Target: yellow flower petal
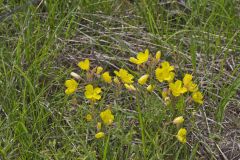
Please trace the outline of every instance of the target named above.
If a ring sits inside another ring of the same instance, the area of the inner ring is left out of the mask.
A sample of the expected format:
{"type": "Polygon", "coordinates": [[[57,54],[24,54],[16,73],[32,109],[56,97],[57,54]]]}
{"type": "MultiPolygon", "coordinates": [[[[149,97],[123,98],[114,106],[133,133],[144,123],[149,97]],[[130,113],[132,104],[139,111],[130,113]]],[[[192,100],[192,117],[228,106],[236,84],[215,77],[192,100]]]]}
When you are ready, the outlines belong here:
{"type": "Polygon", "coordinates": [[[90,91],[88,92],[93,92],[93,86],[91,84],[87,84],[89,85],[85,86],[85,90],[90,91]]]}
{"type": "Polygon", "coordinates": [[[127,83],[128,84],[133,83],[133,80],[134,76],[129,73],[128,72],[128,71],[124,69],[120,69],[119,71],[115,71],[113,72],[117,75],[116,76],[120,78],[123,83],[127,83]]]}
{"type": "Polygon", "coordinates": [[[66,94],[69,95],[73,93],[77,90],[78,84],[74,79],[69,79],[71,80],[66,80],[65,83],[65,85],[67,88],[65,91],[66,94]]]}
{"type": "Polygon", "coordinates": [[[203,97],[203,96],[201,92],[197,91],[198,92],[194,92],[192,95],[192,98],[194,102],[201,104],[203,104],[203,99],[202,101],[203,97]]]}
{"type": "Polygon", "coordinates": [[[155,56],[156,60],[159,61],[161,57],[161,53],[162,52],[158,51],[155,56]]]}
{"type": "Polygon", "coordinates": [[[136,88],[131,84],[124,84],[124,86],[125,86],[127,90],[132,91],[136,91],[136,88]]]}
{"type": "Polygon", "coordinates": [[[155,71],[155,73],[156,77],[159,82],[163,82],[164,80],[163,74],[163,70],[161,68],[157,68],[155,71]]]}
{"type": "Polygon", "coordinates": [[[191,82],[186,86],[184,87],[186,87],[188,91],[193,92],[197,92],[198,88],[197,84],[196,84],[192,82],[191,82]]]}
{"type": "Polygon", "coordinates": [[[188,74],[185,74],[184,78],[183,79],[183,84],[186,85],[190,82],[192,81],[192,75],[188,74]]]}
{"type": "Polygon", "coordinates": [[[99,133],[95,134],[95,138],[99,139],[104,137],[105,135],[105,133],[103,132],[97,132],[99,133]]]}
{"type": "Polygon", "coordinates": [[[149,55],[149,51],[147,48],[144,53],[140,52],[137,54],[137,58],[141,64],[148,61],[149,55]]]}
{"type": "Polygon", "coordinates": [[[102,88],[96,87],[94,90],[95,93],[98,94],[102,92],[101,89],[102,88]]]}
{"type": "Polygon", "coordinates": [[[166,81],[171,82],[174,80],[175,74],[176,73],[170,72],[169,71],[169,76],[170,76],[168,80],[166,81]]]}
{"type": "Polygon", "coordinates": [[[88,84],[85,88],[85,92],[84,93],[86,98],[94,101],[95,100],[100,100],[101,98],[101,96],[99,95],[101,92],[101,88],[97,87],[96,86],[95,90],[91,84],[88,84]]]}
{"type": "Polygon", "coordinates": [[[133,63],[138,65],[144,63],[148,61],[149,55],[149,51],[147,48],[143,54],[143,52],[139,52],[137,55],[137,58],[131,57],[130,57],[129,61],[133,63]]]}
{"type": "Polygon", "coordinates": [[[183,123],[184,121],[184,120],[183,116],[178,116],[180,117],[176,117],[173,121],[173,124],[178,124],[178,125],[183,123]]]}
{"type": "Polygon", "coordinates": [[[91,114],[87,114],[86,116],[86,120],[89,122],[90,121],[92,121],[92,115],[91,114]]]}
{"type": "Polygon", "coordinates": [[[93,95],[92,97],[92,92],[88,91],[84,91],[86,92],[84,94],[87,99],[92,99],[93,95]]]}
{"type": "Polygon", "coordinates": [[[169,72],[174,70],[174,66],[172,66],[169,64],[170,63],[166,61],[161,63],[162,68],[168,71],[169,72]]]}
{"type": "Polygon", "coordinates": [[[148,84],[147,91],[152,92],[154,90],[155,86],[150,84],[149,86],[148,84]]]}
{"type": "Polygon", "coordinates": [[[178,140],[182,143],[186,143],[187,139],[186,141],[187,130],[185,128],[181,128],[178,132],[176,136],[178,140]]]}
{"type": "Polygon", "coordinates": [[[112,124],[114,119],[114,115],[112,113],[110,109],[106,109],[106,110],[100,113],[100,116],[102,120],[104,123],[104,124],[109,125],[111,125],[112,124]]]}
{"type": "Polygon", "coordinates": [[[80,61],[78,64],[79,67],[83,70],[84,70],[88,71],[90,67],[90,63],[89,59],[85,59],[84,61],[80,61]]]}
{"type": "Polygon", "coordinates": [[[65,86],[69,88],[71,88],[75,86],[78,86],[78,83],[73,79],[69,79],[71,80],[66,80],[65,82],[65,86]]]}
{"type": "Polygon", "coordinates": [[[146,74],[142,76],[138,79],[138,82],[140,85],[144,85],[146,83],[149,76],[149,74],[146,74]]]}
{"type": "Polygon", "coordinates": [[[188,91],[187,90],[185,87],[182,87],[182,81],[178,80],[174,83],[170,83],[169,86],[169,87],[172,92],[173,96],[177,97],[178,96],[179,96],[184,93],[188,91]]]}
{"type": "Polygon", "coordinates": [[[112,83],[112,78],[109,74],[109,72],[104,72],[102,75],[102,80],[103,78],[104,82],[108,83],[112,83]]]}
{"type": "Polygon", "coordinates": [[[68,88],[65,90],[65,94],[69,95],[74,93],[75,91],[76,90],[72,88],[68,88]]]}
{"type": "Polygon", "coordinates": [[[185,89],[186,87],[188,91],[192,92],[196,92],[198,89],[198,88],[197,84],[193,83],[192,79],[192,75],[189,74],[185,74],[184,79],[183,77],[183,82],[185,89]]]}
{"type": "Polygon", "coordinates": [[[133,57],[130,57],[129,61],[133,63],[138,65],[139,64],[141,63],[138,61],[139,60],[133,57]]]}
{"type": "Polygon", "coordinates": [[[172,72],[170,72],[174,70],[174,67],[172,66],[170,66],[169,62],[165,62],[167,61],[161,63],[161,65],[163,67],[159,68],[159,67],[155,70],[155,74],[157,79],[159,82],[168,81],[170,82],[171,81],[174,79],[174,75],[176,75],[172,72]]]}
{"type": "Polygon", "coordinates": [[[100,100],[101,99],[101,95],[96,95],[98,94],[92,96],[93,101],[94,100],[100,100]]]}

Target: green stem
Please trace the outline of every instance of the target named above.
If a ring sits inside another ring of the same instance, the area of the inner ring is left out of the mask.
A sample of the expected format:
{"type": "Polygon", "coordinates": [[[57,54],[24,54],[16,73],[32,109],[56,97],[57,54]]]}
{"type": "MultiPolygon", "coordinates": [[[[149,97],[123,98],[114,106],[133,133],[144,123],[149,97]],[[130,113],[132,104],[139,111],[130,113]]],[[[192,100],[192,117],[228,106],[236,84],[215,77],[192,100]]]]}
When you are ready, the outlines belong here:
{"type": "Polygon", "coordinates": [[[141,131],[142,143],[143,151],[144,155],[144,159],[146,159],[146,151],[145,138],[144,129],[143,120],[141,112],[141,110],[139,102],[138,96],[136,93],[136,97],[138,112],[138,116],[140,124],[141,131]]]}
{"type": "Polygon", "coordinates": [[[103,160],[106,160],[108,150],[108,146],[110,137],[110,132],[108,135],[106,144],[104,144],[104,151],[103,156],[103,160]]]}

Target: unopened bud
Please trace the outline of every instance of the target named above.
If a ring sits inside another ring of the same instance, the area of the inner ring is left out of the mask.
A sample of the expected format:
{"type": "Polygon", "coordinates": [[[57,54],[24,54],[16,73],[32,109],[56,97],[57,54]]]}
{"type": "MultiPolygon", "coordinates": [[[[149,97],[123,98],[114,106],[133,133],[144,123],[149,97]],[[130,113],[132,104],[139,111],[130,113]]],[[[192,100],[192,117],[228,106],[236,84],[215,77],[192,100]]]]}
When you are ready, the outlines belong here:
{"type": "Polygon", "coordinates": [[[79,80],[81,79],[80,75],[79,75],[76,73],[75,72],[71,72],[70,75],[76,79],[79,80]]]}
{"type": "Polygon", "coordinates": [[[178,116],[180,117],[176,117],[173,121],[173,124],[177,124],[178,125],[184,122],[184,120],[183,116],[178,116]]]}

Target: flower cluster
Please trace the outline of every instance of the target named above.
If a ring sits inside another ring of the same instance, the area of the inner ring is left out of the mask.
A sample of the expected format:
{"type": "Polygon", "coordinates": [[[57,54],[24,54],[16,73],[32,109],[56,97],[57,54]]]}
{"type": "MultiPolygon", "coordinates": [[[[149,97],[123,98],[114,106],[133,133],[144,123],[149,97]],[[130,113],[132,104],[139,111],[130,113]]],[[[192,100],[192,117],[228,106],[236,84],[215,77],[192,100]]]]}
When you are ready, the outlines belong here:
{"type": "MultiPolygon", "coordinates": [[[[91,67],[90,60],[88,59],[81,61],[77,64],[86,78],[81,78],[81,76],[73,72],[71,74],[76,80],[72,79],[66,80],[65,85],[68,88],[64,91],[68,95],[82,92],[89,105],[89,113],[85,115],[86,121],[95,123],[96,129],[95,138],[99,139],[105,136],[108,129],[114,126],[114,115],[112,112],[113,108],[109,107],[110,105],[106,105],[108,107],[98,108],[94,106],[99,102],[104,103],[104,97],[102,93],[107,94],[109,91],[116,92],[116,96],[121,89],[135,94],[142,92],[151,95],[152,91],[158,94],[160,90],[160,94],[165,106],[174,108],[176,103],[183,98],[187,101],[185,103],[194,105],[199,104],[203,104],[203,96],[199,89],[198,85],[193,80],[193,75],[188,73],[182,76],[176,71],[174,66],[167,61],[161,60],[161,53],[159,50],[153,57],[147,48],[144,52],[140,52],[134,57],[129,58],[130,62],[136,65],[137,72],[132,72],[126,69],[122,68],[112,71],[106,71],[102,66],[91,67]],[[81,90],[79,86],[82,86],[83,90],[81,90]]],[[[182,113],[177,113],[175,118],[172,122],[180,130],[175,134],[177,139],[182,143],[187,143],[187,129],[180,127],[183,125],[184,119],[182,113]]]]}
{"type": "MultiPolygon", "coordinates": [[[[98,111],[94,106],[97,102],[101,100],[102,96],[102,88],[97,85],[94,81],[94,78],[99,79],[99,78],[104,82],[108,84],[112,83],[113,79],[109,72],[107,71],[103,73],[102,73],[104,69],[100,66],[93,68],[91,68],[90,60],[89,59],[85,59],[85,60],[79,62],[77,65],[82,71],[86,78],[81,78],[81,76],[75,72],[71,72],[71,76],[77,80],[72,79],[66,80],[65,85],[67,88],[64,92],[68,95],[70,95],[77,92],[77,93],[81,93],[81,89],[78,90],[79,82],[82,82],[79,80],[83,80],[83,82],[79,84],[86,84],[83,86],[84,90],[82,92],[84,96],[89,103],[89,113],[85,115],[85,118],[87,122],[92,122],[95,120],[97,124],[95,138],[101,138],[105,136],[105,132],[103,131],[102,122],[105,126],[109,126],[113,123],[114,119],[114,116],[110,108],[103,109],[102,111],[98,111]],[[97,115],[98,114],[100,119],[96,119],[97,115]]],[[[128,79],[123,77],[126,75],[124,75],[125,71],[124,72],[120,71],[122,72],[118,75],[121,76],[123,80],[128,81],[128,79]]]]}
{"type": "MultiPolygon", "coordinates": [[[[128,60],[136,65],[137,63],[138,69],[141,64],[143,67],[142,71],[146,70],[148,72],[142,73],[145,74],[138,79],[138,83],[141,85],[145,85],[148,80],[149,79],[153,79],[155,78],[160,84],[152,80],[151,82],[153,83],[148,84],[146,88],[149,92],[152,92],[156,87],[161,85],[161,84],[165,84],[161,86],[169,86],[162,89],[162,98],[166,105],[174,107],[175,104],[173,102],[177,103],[176,102],[179,97],[188,97],[189,103],[192,101],[199,104],[203,104],[203,97],[202,93],[198,90],[198,86],[197,84],[193,82],[193,77],[190,73],[185,74],[182,80],[181,79],[177,79],[175,80],[177,74],[175,71],[175,67],[171,65],[168,61],[161,61],[161,52],[159,51],[156,53],[155,58],[150,59],[150,54],[148,48],[144,53],[140,52],[137,56],[137,58],[132,57],[128,60]],[[151,73],[155,70],[155,74],[154,77],[151,73]],[[152,66],[156,66],[156,69],[152,68],[152,66]],[[189,93],[191,94],[186,94],[189,93]]],[[[186,138],[187,132],[185,128],[180,128],[176,136],[178,140],[182,143],[186,143],[186,138]]],[[[177,124],[177,129],[184,121],[184,120],[183,116],[179,116],[173,120],[173,124],[177,124]]]]}

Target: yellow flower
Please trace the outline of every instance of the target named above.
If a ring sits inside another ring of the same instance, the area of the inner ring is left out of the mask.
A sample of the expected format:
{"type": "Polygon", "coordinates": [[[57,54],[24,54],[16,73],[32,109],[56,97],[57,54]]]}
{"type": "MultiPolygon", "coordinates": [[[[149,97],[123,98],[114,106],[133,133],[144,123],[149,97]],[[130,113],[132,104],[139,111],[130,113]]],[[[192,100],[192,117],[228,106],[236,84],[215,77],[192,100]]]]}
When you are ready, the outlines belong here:
{"type": "Polygon", "coordinates": [[[154,90],[155,86],[150,84],[149,86],[148,84],[147,91],[152,92],[154,90]]]}
{"type": "Polygon", "coordinates": [[[101,95],[99,95],[101,92],[101,88],[97,87],[98,88],[92,88],[94,87],[90,84],[88,84],[85,88],[86,92],[85,90],[85,94],[84,92],[86,98],[92,100],[92,101],[101,99],[101,95]]]}
{"type": "Polygon", "coordinates": [[[203,99],[202,101],[203,97],[203,96],[201,92],[197,91],[198,92],[195,92],[192,94],[192,98],[194,102],[196,102],[200,104],[203,104],[203,99]]]}
{"type": "Polygon", "coordinates": [[[119,79],[117,79],[119,78],[115,76],[113,80],[114,82],[115,83],[119,85],[120,83],[119,79]]]}
{"type": "Polygon", "coordinates": [[[102,126],[101,122],[98,122],[97,125],[97,129],[98,131],[101,130],[102,126]]]}
{"type": "Polygon", "coordinates": [[[157,79],[159,82],[163,82],[164,80],[169,81],[173,80],[175,74],[172,72],[170,72],[174,70],[174,67],[169,64],[169,62],[166,62],[166,61],[162,63],[161,64],[162,67],[160,69],[159,67],[155,70],[155,74],[157,79]]]}
{"type": "Polygon", "coordinates": [[[185,74],[184,79],[183,77],[183,82],[185,89],[186,87],[188,91],[192,92],[196,92],[198,89],[197,84],[193,83],[192,80],[192,75],[188,74],[185,74]]]}
{"type": "Polygon", "coordinates": [[[188,85],[187,85],[183,87],[188,88],[186,89],[191,92],[195,92],[199,89],[198,88],[197,84],[196,84],[191,81],[188,85]]]}
{"type": "Polygon", "coordinates": [[[77,90],[78,84],[74,79],[69,79],[71,80],[66,80],[65,83],[65,85],[67,88],[65,91],[66,94],[69,95],[73,93],[77,90]]]}
{"type": "Polygon", "coordinates": [[[172,92],[173,96],[178,97],[176,96],[180,96],[180,94],[182,94],[188,91],[187,90],[185,87],[182,87],[182,81],[178,80],[174,83],[170,83],[169,85],[170,89],[172,92]]]}
{"type": "Polygon", "coordinates": [[[185,128],[181,128],[178,132],[176,136],[178,140],[182,143],[186,143],[187,139],[186,141],[187,130],[185,128]]]}
{"type": "Polygon", "coordinates": [[[136,91],[136,88],[131,84],[124,84],[124,86],[125,86],[127,90],[132,91],[136,91]]]}
{"type": "Polygon", "coordinates": [[[117,76],[120,78],[123,83],[128,83],[126,84],[133,83],[133,80],[134,76],[129,73],[128,72],[128,71],[124,69],[120,69],[119,71],[114,71],[114,72],[116,75],[117,76]]]}
{"type": "Polygon", "coordinates": [[[176,117],[173,121],[173,124],[177,124],[178,125],[183,123],[184,121],[184,120],[183,116],[178,116],[180,117],[176,117]]]}
{"type": "Polygon", "coordinates": [[[104,123],[104,124],[108,125],[112,124],[114,119],[114,115],[112,113],[110,109],[106,109],[106,110],[100,113],[100,116],[102,120],[104,123]]]}
{"type": "Polygon", "coordinates": [[[98,68],[97,66],[96,73],[97,74],[99,75],[103,70],[103,69],[100,65],[98,68]]]}
{"type": "Polygon", "coordinates": [[[162,52],[158,51],[155,56],[156,60],[159,61],[161,57],[161,53],[162,52]]]}
{"type": "Polygon", "coordinates": [[[84,61],[80,61],[78,64],[79,67],[83,70],[84,70],[88,71],[90,67],[90,63],[89,59],[85,59],[84,61]]]}
{"type": "Polygon", "coordinates": [[[192,75],[188,74],[185,74],[184,79],[183,77],[183,81],[184,85],[186,85],[192,81],[192,75]]]}
{"type": "Polygon", "coordinates": [[[102,75],[103,80],[107,83],[112,83],[112,78],[109,74],[109,72],[104,72],[102,75]]]}
{"type": "Polygon", "coordinates": [[[92,115],[91,114],[87,114],[86,117],[87,122],[88,121],[92,121],[92,115]]]}
{"type": "Polygon", "coordinates": [[[105,135],[105,133],[103,132],[97,132],[99,133],[95,134],[95,138],[99,139],[104,137],[105,135]]]}
{"type": "Polygon", "coordinates": [[[144,85],[146,82],[149,76],[149,74],[146,74],[142,76],[138,79],[138,83],[141,85],[144,85]]]}
{"type": "Polygon", "coordinates": [[[146,48],[145,53],[141,52],[140,51],[137,55],[137,58],[131,57],[130,57],[129,61],[133,63],[138,65],[148,61],[149,55],[149,50],[147,49],[146,48]]]}

